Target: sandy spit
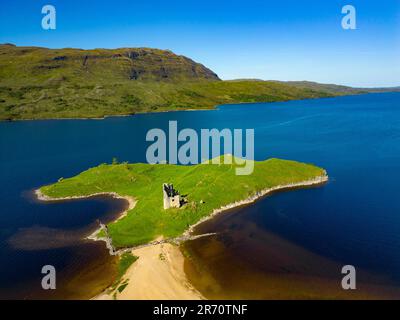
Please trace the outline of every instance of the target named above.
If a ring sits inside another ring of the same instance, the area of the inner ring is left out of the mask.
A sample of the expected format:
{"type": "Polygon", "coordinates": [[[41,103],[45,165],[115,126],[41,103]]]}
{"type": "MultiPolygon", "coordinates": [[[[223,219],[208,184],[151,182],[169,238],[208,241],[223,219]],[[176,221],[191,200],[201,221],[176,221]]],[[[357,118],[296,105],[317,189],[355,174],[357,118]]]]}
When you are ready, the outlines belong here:
{"type": "Polygon", "coordinates": [[[186,277],[184,270],[184,257],[178,246],[167,243],[132,250],[132,254],[140,258],[127,270],[120,283],[128,282],[127,286],[120,294],[117,289],[113,290],[108,290],[92,299],[97,300],[111,300],[113,299],[122,300],[195,300],[204,299],[200,293],[193,288],[186,277]]]}

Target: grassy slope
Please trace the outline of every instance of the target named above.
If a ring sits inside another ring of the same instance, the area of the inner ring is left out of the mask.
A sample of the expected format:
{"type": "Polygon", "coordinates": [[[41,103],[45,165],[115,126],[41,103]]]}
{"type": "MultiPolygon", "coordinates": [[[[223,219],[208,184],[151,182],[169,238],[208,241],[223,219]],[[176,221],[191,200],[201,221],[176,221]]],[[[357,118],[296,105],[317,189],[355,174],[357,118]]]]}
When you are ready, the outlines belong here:
{"type": "Polygon", "coordinates": [[[220,81],[216,74],[202,65],[182,56],[176,55],[169,51],[144,48],[130,48],[109,50],[51,49],[31,47],[18,47],[7,45],[0,45],[0,120],[15,119],[72,118],[86,117],[90,118],[103,117],[107,115],[123,115],[144,112],[187,109],[211,108],[220,104],[246,102],[268,102],[361,93],[360,90],[344,87],[321,86],[317,84],[296,86],[274,81],[220,81]]]}
{"type": "Polygon", "coordinates": [[[52,197],[61,197],[81,195],[87,195],[99,192],[116,192],[122,195],[129,195],[135,197],[138,201],[136,207],[128,213],[127,217],[109,225],[109,231],[115,245],[119,247],[135,245],[147,242],[161,235],[168,237],[176,236],[203,217],[209,215],[212,210],[236,201],[244,199],[262,189],[282,184],[304,181],[324,174],[324,170],[315,166],[291,161],[275,159],[271,159],[255,163],[254,173],[247,176],[235,176],[235,165],[211,165],[201,164],[193,166],[134,164],[102,165],[88,170],[75,177],[41,188],[43,193],[52,197]],[[163,182],[173,183],[182,195],[187,195],[187,203],[183,208],[163,210],[162,187],[163,182]],[[201,199],[206,203],[200,204],[201,199]]]}
{"type": "Polygon", "coordinates": [[[309,98],[330,97],[335,95],[328,92],[294,88],[283,84],[264,82],[225,82],[187,81],[180,83],[142,81],[106,84],[80,85],[62,84],[55,86],[21,87],[0,87],[0,120],[60,118],[101,118],[108,115],[124,115],[142,112],[194,109],[209,109],[221,104],[247,102],[270,102],[309,98]]]}

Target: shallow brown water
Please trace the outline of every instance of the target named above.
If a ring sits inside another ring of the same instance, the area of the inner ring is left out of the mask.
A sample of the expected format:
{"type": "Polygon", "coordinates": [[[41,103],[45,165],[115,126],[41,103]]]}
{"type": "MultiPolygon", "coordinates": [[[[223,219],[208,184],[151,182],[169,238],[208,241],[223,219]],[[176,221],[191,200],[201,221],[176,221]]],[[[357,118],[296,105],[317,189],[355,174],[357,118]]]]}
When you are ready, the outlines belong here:
{"type": "Polygon", "coordinates": [[[342,275],[340,270],[344,264],[314,253],[261,228],[252,222],[246,221],[245,207],[224,213],[198,226],[194,233],[218,232],[217,236],[205,237],[186,242],[183,246],[183,251],[188,258],[185,262],[185,271],[190,281],[206,298],[213,299],[377,299],[384,298],[395,299],[400,297],[400,288],[389,285],[389,279],[357,269],[357,290],[343,290],[341,286],[342,275]]]}
{"type": "MultiPolygon", "coordinates": [[[[14,273],[14,277],[2,282],[0,288],[0,299],[89,299],[100,293],[115,281],[117,274],[117,258],[109,255],[104,242],[84,239],[98,228],[98,218],[104,223],[108,223],[116,219],[129,205],[127,201],[106,196],[97,196],[84,199],[56,202],[38,202],[33,198],[26,198],[34,204],[40,206],[54,215],[54,223],[49,222],[48,225],[33,225],[18,229],[7,239],[5,252],[9,261],[18,261],[23,259],[27,262],[19,268],[5,269],[6,272],[14,273]],[[53,265],[56,270],[56,290],[44,290],[41,286],[42,275],[41,268],[45,265],[53,265]],[[66,214],[64,220],[58,222],[60,211],[66,214]]],[[[1,275],[6,279],[6,274],[1,275]]]]}
{"type": "Polygon", "coordinates": [[[117,274],[117,258],[110,256],[108,250],[105,249],[104,243],[100,242],[88,242],[72,248],[68,255],[68,264],[57,273],[57,286],[56,290],[43,290],[41,287],[41,279],[39,278],[32,280],[28,283],[8,289],[6,293],[3,291],[4,296],[0,295],[1,299],[21,299],[21,295],[25,290],[24,299],[89,299],[100,293],[113,283],[117,274]]]}

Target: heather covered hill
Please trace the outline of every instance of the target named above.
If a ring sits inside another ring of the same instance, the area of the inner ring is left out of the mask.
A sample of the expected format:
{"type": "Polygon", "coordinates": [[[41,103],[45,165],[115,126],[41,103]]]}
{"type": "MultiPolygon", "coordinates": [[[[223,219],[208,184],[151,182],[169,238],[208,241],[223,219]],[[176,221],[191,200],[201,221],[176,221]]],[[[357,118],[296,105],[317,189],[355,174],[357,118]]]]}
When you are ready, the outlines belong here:
{"type": "Polygon", "coordinates": [[[0,81],[6,85],[40,85],[67,82],[77,83],[82,81],[86,83],[113,82],[132,80],[169,80],[173,81],[184,80],[219,80],[218,76],[210,70],[186,57],[177,55],[167,50],[143,48],[99,49],[88,50],[65,48],[67,49],[50,49],[38,47],[18,47],[11,45],[0,45],[0,81]]]}
{"type": "Polygon", "coordinates": [[[11,44],[2,44],[0,48],[0,120],[67,118],[100,118],[111,115],[125,115],[144,112],[194,109],[210,109],[220,104],[250,102],[271,102],[311,98],[330,97],[339,95],[363,93],[363,90],[346,87],[320,85],[312,83],[293,84],[275,81],[249,80],[221,81],[215,73],[204,66],[186,57],[177,55],[167,50],[144,48],[98,49],[88,50],[67,48],[63,49],[50,49],[38,47],[18,47],[11,44]]]}

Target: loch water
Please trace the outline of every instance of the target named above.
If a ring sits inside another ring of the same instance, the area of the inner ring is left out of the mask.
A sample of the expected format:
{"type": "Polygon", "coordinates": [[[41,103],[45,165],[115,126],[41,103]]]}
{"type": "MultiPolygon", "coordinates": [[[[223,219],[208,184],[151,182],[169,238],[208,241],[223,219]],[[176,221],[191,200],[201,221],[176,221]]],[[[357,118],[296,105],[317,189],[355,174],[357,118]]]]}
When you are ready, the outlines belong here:
{"type": "MultiPolygon", "coordinates": [[[[290,275],[299,273],[308,277],[319,274],[317,268],[307,269],[307,259],[314,257],[335,262],[329,274],[337,272],[336,266],[350,264],[396,288],[400,280],[400,204],[399,195],[400,167],[400,93],[382,93],[288,102],[227,105],[208,111],[185,111],[145,114],[126,117],[112,117],[102,120],[52,120],[0,122],[0,298],[51,298],[55,294],[44,292],[40,286],[42,265],[55,265],[60,280],[59,297],[74,298],[88,298],[95,288],[105,286],[115,265],[101,242],[83,241],[83,237],[96,228],[96,220],[110,221],[127,206],[125,202],[107,198],[97,198],[56,203],[43,203],[35,201],[31,191],[45,184],[53,183],[61,177],[68,177],[116,157],[121,161],[146,162],[146,132],[153,128],[168,129],[168,121],[177,120],[178,129],[189,128],[196,129],[251,128],[255,130],[255,160],[274,157],[316,164],[326,169],[331,180],[323,187],[279,193],[265,198],[250,206],[238,209],[222,221],[204,227],[222,232],[219,239],[204,240],[191,248],[199,258],[206,256],[207,241],[219,241],[218,246],[230,254],[224,258],[232,261],[247,260],[229,251],[238,239],[243,242],[242,250],[248,250],[251,243],[245,239],[257,239],[257,251],[266,255],[265,259],[249,259],[238,268],[262,273],[267,267],[269,274],[283,271],[290,275]],[[79,289],[77,276],[84,266],[90,266],[85,279],[93,279],[94,272],[104,279],[103,283],[94,283],[79,289]],[[277,255],[267,248],[272,243],[287,249],[286,255],[296,256],[301,263],[297,265],[281,253],[277,255]],[[268,252],[279,258],[280,264],[268,269],[268,252]],[[285,263],[291,263],[285,270],[285,263]]],[[[235,279],[219,279],[215,273],[213,281],[219,282],[220,289],[235,279]]],[[[244,285],[237,290],[252,290],[244,285]]]]}

